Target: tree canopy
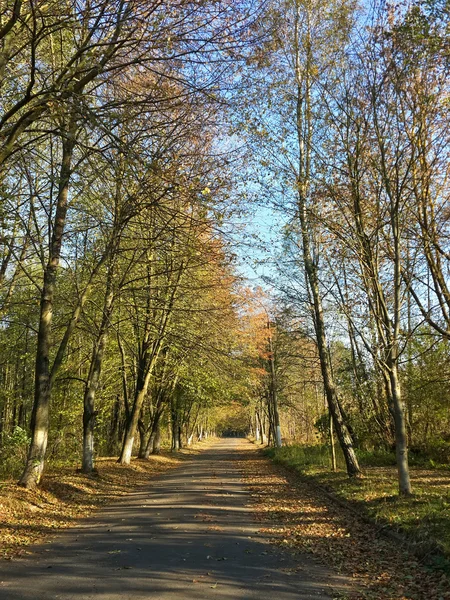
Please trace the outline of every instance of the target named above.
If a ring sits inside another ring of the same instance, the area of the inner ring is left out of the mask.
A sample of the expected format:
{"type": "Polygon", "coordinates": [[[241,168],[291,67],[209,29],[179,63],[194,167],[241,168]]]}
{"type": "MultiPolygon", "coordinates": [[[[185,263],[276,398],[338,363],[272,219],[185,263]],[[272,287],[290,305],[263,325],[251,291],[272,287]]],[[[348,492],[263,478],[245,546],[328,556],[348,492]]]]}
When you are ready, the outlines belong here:
{"type": "Polygon", "coordinates": [[[450,463],[448,349],[450,337],[449,220],[448,2],[416,0],[403,4],[295,0],[97,1],[0,0],[0,449],[5,471],[29,489],[39,484],[47,461],[70,457],[91,473],[98,455],[115,455],[126,465],[134,454],[143,460],[166,444],[174,451],[210,434],[253,435],[256,441],[280,447],[290,443],[329,447],[333,467],[344,465],[350,477],[361,477],[360,457],[371,452],[395,455],[400,495],[410,496],[409,456],[423,456],[438,463],[450,463]],[[254,281],[243,258],[270,266],[254,281]]]}

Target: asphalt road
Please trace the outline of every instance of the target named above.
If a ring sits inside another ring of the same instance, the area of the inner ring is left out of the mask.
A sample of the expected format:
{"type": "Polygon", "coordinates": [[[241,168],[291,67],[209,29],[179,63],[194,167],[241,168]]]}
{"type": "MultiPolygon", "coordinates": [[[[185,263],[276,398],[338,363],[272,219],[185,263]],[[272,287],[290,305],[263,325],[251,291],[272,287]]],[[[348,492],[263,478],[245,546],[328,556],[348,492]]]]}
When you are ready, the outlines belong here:
{"type": "Polygon", "coordinates": [[[59,533],[51,543],[35,547],[32,554],[26,558],[0,563],[0,600],[179,600],[224,599],[260,600],[272,598],[279,600],[331,599],[336,596],[333,590],[344,589],[346,582],[306,556],[283,552],[274,546],[258,530],[249,496],[241,482],[235,459],[246,460],[242,440],[224,439],[186,461],[179,467],[150,481],[148,485],[97,512],[93,517],[81,521],[77,527],[59,533]]]}

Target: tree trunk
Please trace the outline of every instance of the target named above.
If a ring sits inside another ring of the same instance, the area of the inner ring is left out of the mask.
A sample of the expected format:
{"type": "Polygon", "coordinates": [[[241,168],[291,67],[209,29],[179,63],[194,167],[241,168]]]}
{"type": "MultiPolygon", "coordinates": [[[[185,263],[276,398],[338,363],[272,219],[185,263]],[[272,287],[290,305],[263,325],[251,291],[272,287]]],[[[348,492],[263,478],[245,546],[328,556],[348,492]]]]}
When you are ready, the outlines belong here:
{"type": "MultiPolygon", "coordinates": [[[[130,463],[135,435],[141,410],[146,397],[151,377],[160,352],[162,348],[162,343],[164,336],[164,332],[168,324],[172,310],[175,292],[172,292],[162,323],[158,339],[150,344],[151,329],[151,325],[148,312],[144,335],[141,345],[141,350],[135,394],[134,403],[128,420],[121,453],[118,461],[121,465],[130,463]]],[[[148,277],[150,280],[150,273],[148,277]]],[[[148,303],[150,300],[150,293],[149,298],[148,303]]]]}
{"type": "Polygon", "coordinates": [[[275,360],[272,335],[270,322],[269,319],[267,323],[268,333],[269,355],[270,379],[270,396],[272,407],[271,413],[273,430],[273,443],[278,448],[282,447],[282,442],[280,420],[278,406],[278,401],[275,360]]]}
{"type": "Polygon", "coordinates": [[[94,469],[94,440],[95,418],[97,413],[95,410],[95,397],[99,384],[101,374],[103,358],[107,342],[108,330],[114,302],[114,295],[111,289],[112,283],[109,274],[102,319],[96,342],[95,342],[91,359],[89,375],[85,388],[84,397],[83,428],[83,446],[82,469],[82,473],[91,473],[94,469]]]}
{"type": "Polygon", "coordinates": [[[138,421],[139,444],[138,456],[139,460],[145,458],[145,454],[147,445],[147,429],[144,424],[142,412],[141,411],[141,416],[138,421]]]}
{"type": "Polygon", "coordinates": [[[407,433],[405,407],[402,397],[400,383],[398,375],[397,365],[395,362],[391,367],[390,372],[390,376],[395,426],[396,456],[399,486],[399,494],[406,496],[411,495],[412,491],[409,472],[408,456],[407,433]]]}
{"type": "Polygon", "coordinates": [[[255,411],[255,440],[257,443],[260,439],[260,422],[259,418],[258,411],[255,411]]]}
{"type": "Polygon", "coordinates": [[[337,472],[336,455],[335,451],[334,434],[333,419],[330,413],[329,417],[329,421],[330,441],[331,452],[332,462],[332,468],[333,472],[337,472]]]}
{"type": "MultiPolygon", "coordinates": [[[[130,464],[135,435],[142,407],[147,394],[151,376],[161,348],[161,338],[159,342],[154,344],[150,353],[148,348],[144,350],[140,358],[136,386],[134,403],[128,420],[123,443],[121,454],[118,460],[119,464],[130,464]]],[[[147,346],[148,340],[147,338],[142,345],[147,346]]]]}
{"type": "Polygon", "coordinates": [[[179,433],[180,429],[178,425],[178,421],[172,419],[172,451],[177,453],[180,449],[180,438],[179,433]]]}
{"type": "Polygon", "coordinates": [[[180,441],[180,417],[178,407],[177,389],[174,389],[171,395],[170,403],[170,407],[171,435],[171,450],[174,452],[178,452],[181,446],[180,441]]]}
{"type": "Polygon", "coordinates": [[[264,425],[263,420],[262,420],[260,411],[256,411],[257,425],[259,429],[260,437],[260,443],[263,444],[264,444],[264,425]]]}
{"type": "Polygon", "coordinates": [[[86,405],[86,397],[83,418],[83,444],[82,467],[82,473],[90,473],[94,471],[94,440],[95,418],[97,413],[93,410],[88,412],[86,405]]]}
{"type": "Polygon", "coordinates": [[[67,134],[63,139],[63,150],[57,201],[48,262],[45,268],[41,295],[35,367],[35,390],[31,424],[31,432],[32,438],[24,471],[18,484],[31,489],[38,485],[43,473],[48,437],[50,399],[51,393],[50,352],[56,275],[59,264],[63,237],[66,220],[69,185],[71,173],[71,165],[75,143],[75,122],[72,118],[67,134]]]}
{"type": "Polygon", "coordinates": [[[361,472],[353,446],[352,438],[341,411],[338,396],[333,377],[327,344],[322,304],[317,273],[317,267],[312,258],[309,236],[309,226],[304,197],[300,193],[299,198],[299,209],[302,233],[303,251],[303,257],[308,285],[311,292],[313,304],[313,318],[319,355],[321,370],[328,407],[332,416],[336,432],[345,460],[349,477],[361,476],[361,472]]]}
{"type": "Polygon", "coordinates": [[[307,276],[311,286],[314,303],[314,317],[321,369],[324,385],[328,407],[332,416],[336,432],[341,448],[343,452],[349,477],[356,477],[361,475],[359,465],[353,445],[353,441],[340,409],[337,391],[334,382],[330,363],[325,334],[325,328],[320,295],[319,293],[318,284],[315,274],[310,271],[307,276]]]}
{"type": "Polygon", "coordinates": [[[150,435],[145,449],[144,458],[148,459],[150,455],[154,452],[154,447],[156,435],[156,430],[155,430],[150,433],[150,435]]]}
{"type": "Polygon", "coordinates": [[[298,145],[297,200],[303,250],[303,261],[308,289],[312,297],[313,317],[322,375],[328,406],[333,419],[337,436],[344,455],[349,478],[361,475],[351,436],[340,409],[337,392],[329,359],[321,295],[319,287],[318,268],[312,248],[315,230],[307,204],[310,194],[313,129],[313,119],[311,83],[314,64],[311,35],[309,8],[303,16],[298,3],[295,18],[295,71],[297,88],[296,93],[296,122],[298,145]],[[305,40],[301,42],[300,28],[305,16],[306,29],[305,40]],[[305,50],[305,56],[300,56],[301,50],[305,50]]]}
{"type": "Polygon", "coordinates": [[[154,452],[155,441],[161,415],[158,411],[156,411],[153,420],[149,438],[145,449],[144,456],[145,460],[149,458],[150,454],[154,452]]]}
{"type": "Polygon", "coordinates": [[[155,436],[153,445],[153,449],[152,453],[158,455],[156,454],[160,454],[161,444],[161,434],[160,425],[160,421],[159,419],[156,428],[155,436]]]}
{"type": "Polygon", "coordinates": [[[135,400],[125,434],[121,454],[118,461],[121,464],[126,465],[130,464],[133,449],[134,439],[138,424],[141,409],[147,394],[148,386],[151,374],[151,370],[149,368],[140,386],[136,388],[135,400]]]}

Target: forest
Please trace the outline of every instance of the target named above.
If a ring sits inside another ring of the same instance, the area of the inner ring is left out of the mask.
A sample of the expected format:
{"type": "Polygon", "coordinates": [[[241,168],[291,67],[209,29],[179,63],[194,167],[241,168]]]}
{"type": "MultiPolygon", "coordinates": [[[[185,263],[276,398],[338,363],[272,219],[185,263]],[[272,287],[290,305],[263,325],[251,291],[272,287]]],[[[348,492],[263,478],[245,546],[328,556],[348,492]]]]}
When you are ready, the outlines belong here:
{"type": "Polygon", "coordinates": [[[97,473],[98,461],[110,456],[123,465],[224,435],[248,436],[257,446],[268,446],[267,455],[331,486],[342,497],[397,496],[418,514],[397,517],[407,529],[441,527],[441,547],[450,554],[449,472],[450,464],[450,220],[449,3],[445,0],[406,0],[402,2],[338,0],[0,0],[0,480],[34,491],[47,474],[68,466],[85,474],[97,473]],[[432,520],[444,510],[442,525],[432,520]]]}

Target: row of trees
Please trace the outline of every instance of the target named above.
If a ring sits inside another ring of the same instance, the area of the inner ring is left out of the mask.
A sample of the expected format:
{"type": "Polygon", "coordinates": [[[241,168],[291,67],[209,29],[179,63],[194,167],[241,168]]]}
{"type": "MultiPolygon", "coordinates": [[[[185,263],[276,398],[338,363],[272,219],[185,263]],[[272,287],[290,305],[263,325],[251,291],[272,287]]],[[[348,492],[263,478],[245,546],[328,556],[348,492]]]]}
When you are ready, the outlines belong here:
{"type": "Polygon", "coordinates": [[[27,431],[31,419],[31,436],[26,464],[19,483],[29,488],[37,485],[42,475],[50,435],[52,452],[61,455],[81,440],[74,422],[83,415],[83,471],[94,469],[94,430],[96,422],[104,451],[120,447],[120,461],[127,465],[139,434],[139,456],[146,456],[158,446],[161,418],[170,421],[174,449],[178,447],[183,433],[189,440],[211,402],[230,399],[239,383],[224,385],[231,378],[230,355],[237,352],[235,278],[230,264],[232,257],[218,232],[216,209],[227,189],[227,158],[216,143],[223,88],[241,59],[259,7],[251,2],[102,0],[95,3],[80,1],[0,0],[0,137],[1,253],[0,278],[1,316],[2,440],[6,443],[18,426],[27,431]]]}
{"type": "Polygon", "coordinates": [[[54,456],[82,451],[84,471],[94,469],[94,437],[101,453],[119,452],[121,463],[128,463],[134,450],[143,458],[158,450],[162,427],[175,450],[206,430],[252,430],[258,438],[280,446],[284,437],[310,442],[324,423],[324,400],[351,476],[360,476],[356,447],[396,449],[400,493],[409,494],[408,445],[446,441],[450,296],[448,285],[448,9],[444,0],[418,0],[397,7],[382,3],[367,7],[332,0],[232,1],[101,0],[95,4],[80,1],[0,0],[0,230],[0,313],[1,440],[5,449],[31,426],[29,451],[21,484],[32,488],[41,478],[49,442],[54,456]],[[286,227],[271,285],[279,289],[277,301],[270,303],[259,290],[251,292],[238,283],[233,266],[234,258],[219,228],[227,214],[227,201],[242,195],[238,164],[246,177],[245,197],[264,201],[281,215],[286,227]],[[242,160],[243,137],[250,153],[246,163],[242,160]],[[245,417],[236,402],[252,407],[245,417]]]}
{"type": "MultiPolygon", "coordinates": [[[[448,107],[448,8],[444,2],[413,2],[396,7],[383,2],[366,10],[350,2],[290,0],[279,6],[274,4],[269,13],[273,30],[270,47],[262,45],[254,55],[255,93],[245,115],[249,139],[258,161],[253,170],[254,185],[286,218],[284,254],[280,254],[277,285],[296,322],[302,321],[302,333],[314,341],[328,405],[350,476],[359,476],[360,469],[354,448],[357,441],[349,413],[360,412],[372,428],[372,443],[396,449],[400,494],[411,494],[408,464],[408,440],[423,429],[418,421],[423,410],[419,403],[427,402],[427,388],[421,394],[413,390],[428,355],[440,360],[442,372],[447,373],[449,220],[448,205],[449,134],[448,107]],[[351,370],[345,387],[335,368],[343,349],[348,353],[351,370]]],[[[432,409],[438,412],[449,408],[444,386],[432,409]]]]}

